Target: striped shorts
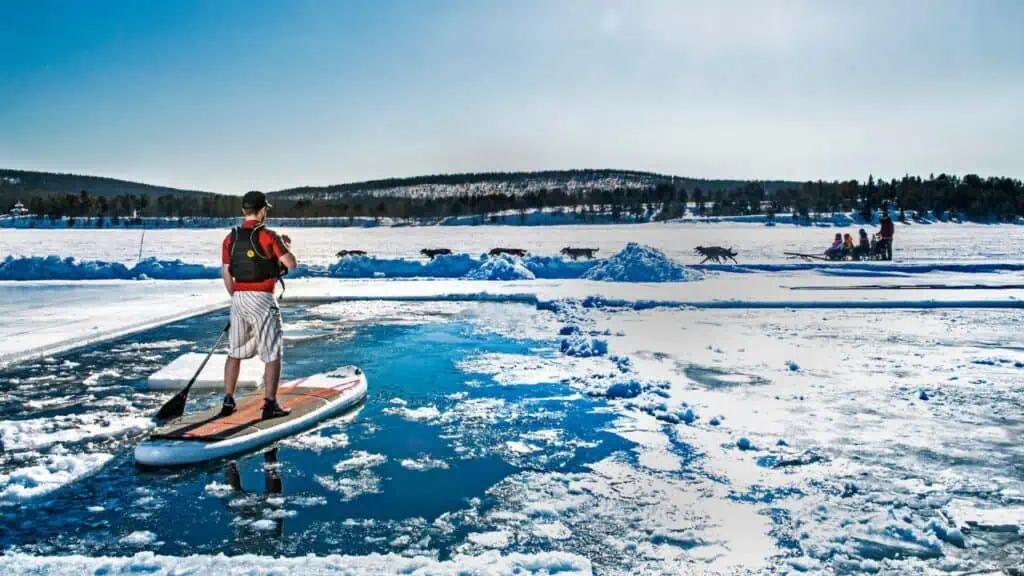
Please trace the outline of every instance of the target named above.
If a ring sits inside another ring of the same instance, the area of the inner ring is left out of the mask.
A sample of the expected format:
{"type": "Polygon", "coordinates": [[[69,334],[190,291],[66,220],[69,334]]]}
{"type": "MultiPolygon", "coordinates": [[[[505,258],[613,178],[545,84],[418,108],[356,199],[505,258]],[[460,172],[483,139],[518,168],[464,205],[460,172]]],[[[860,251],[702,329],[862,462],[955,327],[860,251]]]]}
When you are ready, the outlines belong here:
{"type": "Polygon", "coordinates": [[[281,359],[283,351],[283,334],[280,310],[273,293],[246,291],[237,291],[233,293],[230,315],[231,328],[229,334],[230,349],[229,356],[233,358],[248,359],[258,355],[265,364],[281,359]]]}

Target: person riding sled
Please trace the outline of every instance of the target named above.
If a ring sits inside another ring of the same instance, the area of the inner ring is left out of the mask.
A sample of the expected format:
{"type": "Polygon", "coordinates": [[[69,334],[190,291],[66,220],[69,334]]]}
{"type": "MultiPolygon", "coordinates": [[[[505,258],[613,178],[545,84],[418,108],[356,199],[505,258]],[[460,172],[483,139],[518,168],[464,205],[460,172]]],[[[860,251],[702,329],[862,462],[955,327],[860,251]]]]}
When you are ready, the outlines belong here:
{"type": "Polygon", "coordinates": [[[861,228],[859,231],[859,242],[854,251],[854,259],[857,260],[865,259],[869,257],[871,253],[871,243],[865,229],[861,228]]]}
{"type": "Polygon", "coordinates": [[[890,217],[887,210],[883,210],[880,222],[880,231],[879,250],[881,251],[883,260],[892,261],[892,248],[894,233],[894,224],[890,217]]]}
{"type": "Polygon", "coordinates": [[[264,376],[265,395],[262,413],[264,419],[288,415],[291,411],[281,408],[276,399],[283,353],[283,334],[280,311],[274,292],[280,273],[296,269],[297,263],[287,240],[265,226],[268,209],[272,207],[262,192],[250,191],[244,195],[242,203],[244,222],[229,233],[222,243],[222,276],[225,287],[232,298],[230,316],[230,350],[224,373],[225,394],[221,415],[229,415],[237,410],[234,397],[241,361],[258,355],[265,365],[264,376]]]}
{"type": "Polygon", "coordinates": [[[844,257],[853,257],[855,248],[852,236],[848,233],[844,234],[843,249],[843,253],[844,257]]]}
{"type": "Polygon", "coordinates": [[[842,259],[843,253],[843,239],[841,233],[836,233],[834,241],[830,248],[825,251],[825,256],[831,260],[838,260],[842,259]]]}

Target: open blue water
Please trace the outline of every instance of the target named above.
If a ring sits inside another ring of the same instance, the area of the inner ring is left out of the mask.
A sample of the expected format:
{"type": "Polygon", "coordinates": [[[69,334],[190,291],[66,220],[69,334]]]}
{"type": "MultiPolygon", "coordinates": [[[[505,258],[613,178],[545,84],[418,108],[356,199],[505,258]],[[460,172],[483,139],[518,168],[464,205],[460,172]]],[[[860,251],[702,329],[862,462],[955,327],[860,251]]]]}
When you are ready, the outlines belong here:
{"type": "MultiPolygon", "coordinates": [[[[227,319],[225,312],[199,317],[12,370],[0,375],[0,420],[28,425],[0,455],[0,475],[18,476],[39,467],[50,469],[44,480],[60,472],[54,457],[73,461],[88,454],[109,454],[113,457],[93,471],[33,498],[0,498],[0,549],[45,554],[123,555],[146,549],[162,554],[245,553],[296,555],[308,553],[360,554],[418,549],[438,550],[443,559],[466,534],[452,518],[478,498],[476,509],[488,509],[488,488],[523,469],[571,472],[630,446],[624,439],[601,430],[610,416],[598,410],[602,401],[565,398],[572,392],[564,385],[501,386],[485,375],[464,373],[456,363],[481,352],[520,354],[555,346],[557,342],[517,339],[479,330],[473,314],[515,315],[526,306],[477,304],[458,314],[410,325],[357,325],[331,335],[330,320],[319,319],[323,337],[287,346],[283,379],[297,378],[353,363],[363,368],[369,379],[369,398],[361,410],[321,425],[312,435],[349,439],[319,451],[294,441],[238,459],[172,471],[141,471],[134,466],[131,451],[147,432],[122,424],[151,414],[171,394],[144,391],[145,377],[186,351],[206,351],[227,319]],[[525,433],[554,429],[571,442],[534,443],[534,453],[510,450],[525,433]],[[447,466],[410,470],[403,459],[447,466]],[[423,420],[405,418],[401,409],[422,409],[423,420]],[[336,464],[353,458],[348,468],[336,471],[336,464]],[[76,424],[92,431],[77,438],[76,424]]],[[[318,319],[311,307],[286,307],[286,322],[318,319]]],[[[219,402],[219,393],[192,393],[190,410],[219,402]]],[[[28,490],[38,487],[30,477],[19,482],[28,490]]]]}

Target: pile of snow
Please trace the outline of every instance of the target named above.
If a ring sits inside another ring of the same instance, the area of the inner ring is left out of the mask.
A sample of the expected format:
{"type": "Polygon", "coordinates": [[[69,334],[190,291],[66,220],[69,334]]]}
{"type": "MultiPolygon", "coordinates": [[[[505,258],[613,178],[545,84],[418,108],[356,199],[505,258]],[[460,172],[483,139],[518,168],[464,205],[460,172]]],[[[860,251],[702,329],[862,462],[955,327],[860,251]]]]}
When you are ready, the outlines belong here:
{"type": "Polygon", "coordinates": [[[598,264],[584,274],[583,278],[602,281],[629,282],[683,282],[703,279],[702,273],[691,271],[670,259],[661,251],[652,247],[630,242],[623,250],[614,256],[598,264]]]}
{"type": "Polygon", "coordinates": [[[500,280],[504,281],[513,280],[531,280],[536,278],[535,274],[530,270],[519,260],[507,255],[502,255],[498,256],[486,258],[480,266],[475,270],[467,274],[466,278],[476,280],[500,280]]]}
{"type": "Polygon", "coordinates": [[[634,398],[640,395],[642,388],[641,384],[635,381],[632,380],[628,381],[615,383],[609,386],[605,394],[610,399],[623,399],[634,398]]]}
{"type": "MultiPolygon", "coordinates": [[[[429,574],[439,576],[450,576],[468,574],[485,574],[497,576],[555,574],[563,576],[580,576],[592,574],[592,562],[581,556],[564,552],[512,553],[504,555],[495,549],[478,555],[455,554],[451,559],[440,561],[426,556],[406,557],[397,554],[356,556],[331,555],[278,558],[250,554],[231,556],[220,554],[213,556],[194,555],[183,557],[156,555],[151,552],[141,552],[129,557],[90,557],[78,555],[39,557],[18,553],[5,555],[0,573],[23,574],[47,574],[53,576],[92,574],[216,574],[226,576],[260,573],[287,575],[294,574],[346,575],[351,576],[378,574],[429,574]]],[[[500,544],[495,537],[476,536],[488,544],[500,544]]]]}
{"type": "Polygon", "coordinates": [[[589,339],[577,336],[568,338],[562,340],[561,345],[561,350],[565,355],[583,358],[606,355],[608,350],[607,341],[599,339],[589,339]]]}

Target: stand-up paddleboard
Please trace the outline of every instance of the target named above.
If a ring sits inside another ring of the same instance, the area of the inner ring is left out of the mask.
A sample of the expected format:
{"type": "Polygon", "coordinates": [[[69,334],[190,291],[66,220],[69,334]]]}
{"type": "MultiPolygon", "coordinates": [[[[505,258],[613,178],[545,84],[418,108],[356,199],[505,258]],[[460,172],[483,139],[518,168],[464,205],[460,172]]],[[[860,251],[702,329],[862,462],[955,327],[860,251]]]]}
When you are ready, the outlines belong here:
{"type": "Polygon", "coordinates": [[[367,379],[357,367],[346,367],[329,373],[303,378],[282,384],[277,395],[279,405],[292,411],[288,416],[262,420],[263,388],[238,401],[237,412],[225,417],[220,417],[221,405],[202,412],[182,416],[155,430],[148,439],[135,448],[135,460],[139,465],[156,467],[186,465],[227,457],[255,449],[312,427],[317,423],[361,404],[367,396],[367,379]]]}

